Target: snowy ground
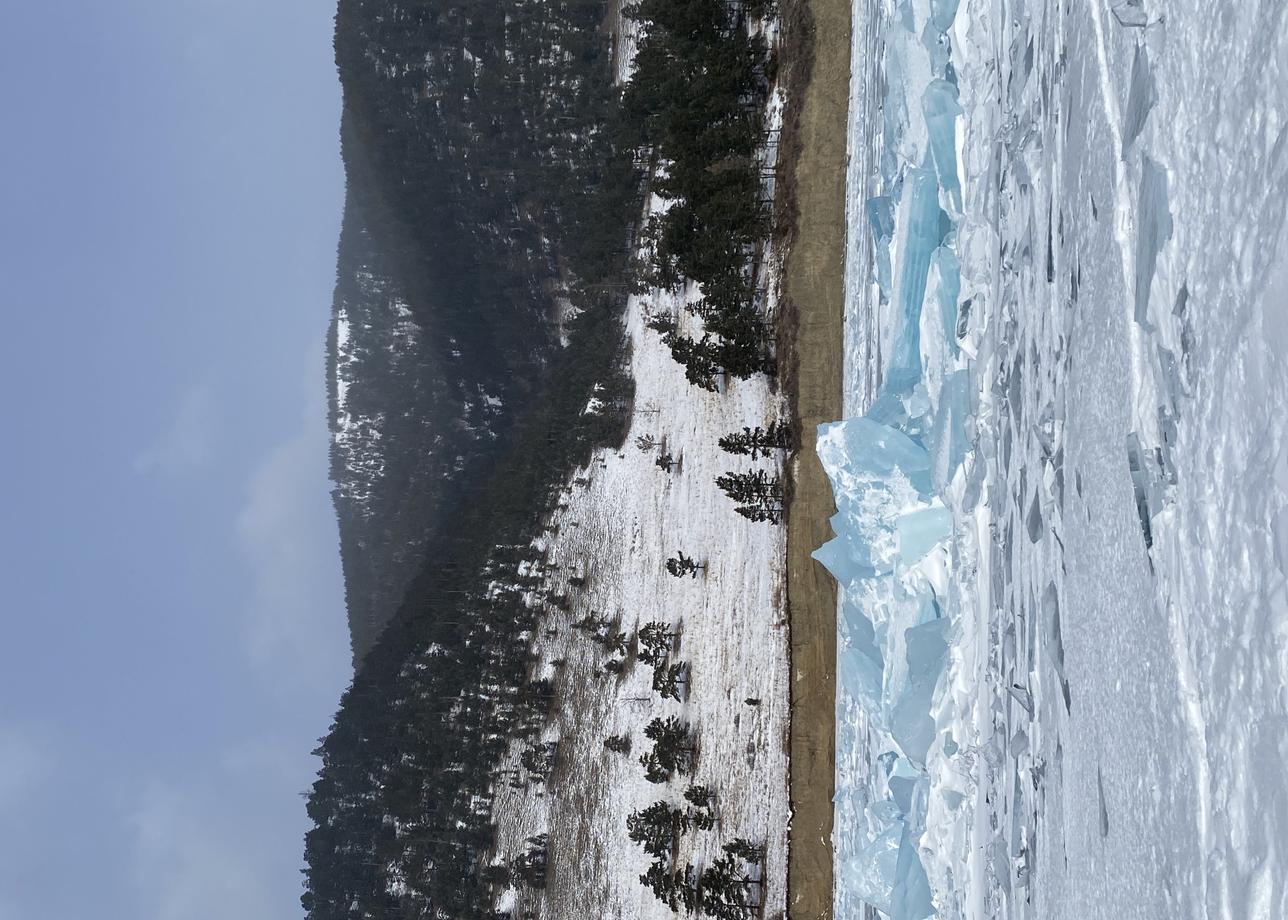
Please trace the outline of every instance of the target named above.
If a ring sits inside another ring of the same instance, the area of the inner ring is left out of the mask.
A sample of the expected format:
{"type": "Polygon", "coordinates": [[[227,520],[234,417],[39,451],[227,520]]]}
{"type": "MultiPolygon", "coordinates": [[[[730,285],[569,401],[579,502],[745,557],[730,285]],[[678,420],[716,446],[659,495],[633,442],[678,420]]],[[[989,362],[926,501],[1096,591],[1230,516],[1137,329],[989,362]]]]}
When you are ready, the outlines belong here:
{"type": "MultiPolygon", "coordinates": [[[[724,453],[716,442],[726,434],[785,420],[786,401],[769,377],[721,380],[720,393],[709,393],[690,385],[659,334],[644,325],[654,316],[672,316],[682,333],[701,337],[684,305],[701,297],[692,285],[676,292],[656,290],[628,299],[625,321],[631,349],[628,369],[636,385],[632,426],[621,452],[602,451],[569,484],[545,540],[551,561],[558,567],[553,586],[571,597],[571,610],[549,615],[535,643],[536,671],[556,680],[555,718],[545,737],[559,743],[560,763],[547,787],[501,788],[494,806],[500,831],[498,855],[514,856],[530,835],[549,834],[551,875],[545,892],[510,890],[503,905],[517,914],[528,907],[549,918],[668,918],[675,915],[637,880],[653,859],[627,837],[626,817],[660,800],[684,808],[683,790],[693,783],[715,789],[717,827],[685,834],[674,864],[702,870],[736,836],[764,845],[762,917],[783,917],[786,905],[789,723],[788,628],[784,587],[785,529],[744,519],[714,482],[719,474],[765,469],[773,478],[782,474],[782,457],[755,459],[724,453]],[[612,655],[570,625],[592,611],[615,619],[613,629],[630,635],[650,620],[671,623],[681,636],[672,660],[689,663],[689,685],[680,702],[664,700],[651,688],[652,668],[633,661],[619,677],[601,670],[612,655]],[[690,724],[699,742],[695,773],[660,785],[648,783],[637,758],[650,747],[642,732],[651,719],[675,715],[690,724]],[[674,578],[664,565],[678,550],[706,565],[698,577],[674,578]],[[605,750],[604,739],[624,734],[632,739],[629,756],[605,750]],[[666,453],[679,463],[667,473],[655,464],[666,453]],[[657,442],[655,447],[636,446],[641,437],[657,442]]],[[[770,321],[777,313],[779,257],[767,249],[760,262],[761,309],[770,321]]],[[[765,109],[770,141],[760,154],[768,168],[776,161],[784,97],[776,89],[765,109]]],[[[635,41],[634,25],[619,31],[619,76],[625,76],[635,41]]],[[[662,210],[667,204],[654,196],[649,210],[662,210]]],[[[772,179],[766,179],[765,198],[773,198],[772,179]]]]}
{"type": "MultiPolygon", "coordinates": [[[[900,210],[888,248],[893,290],[870,283],[883,270],[867,203],[874,194],[900,195],[937,140],[919,103],[934,76],[954,81],[962,110],[951,130],[961,197],[941,172],[938,201],[952,230],[941,244],[960,261],[959,356],[946,364],[932,335],[922,337],[923,395],[931,418],[946,402],[934,368],[969,371],[969,452],[954,477],[935,491],[953,518],[942,546],[952,561],[951,584],[941,600],[951,648],[932,706],[938,737],[926,760],[924,794],[910,821],[941,917],[1288,917],[1288,594],[1288,448],[1283,437],[1288,386],[1288,82],[1288,14],[1282,4],[963,2],[941,43],[926,23],[953,13],[952,3],[910,3],[899,14],[877,0],[857,0],[852,99],[846,415],[866,413],[897,354],[900,280],[917,267],[900,210]]],[[[842,878],[886,819],[888,737],[843,706],[838,730],[855,740],[839,757],[838,836],[838,916],[856,916],[860,887],[842,878]]],[[[926,309],[939,291],[932,269],[926,309]]]]}
{"type": "Polygon", "coordinates": [[[631,369],[637,384],[635,417],[625,449],[599,457],[569,491],[549,546],[564,576],[586,575],[585,590],[571,589],[575,609],[548,624],[558,635],[541,637],[537,650],[544,662],[565,659],[556,676],[558,718],[549,735],[560,740],[562,763],[548,793],[503,791],[495,807],[503,822],[502,852],[519,852],[525,836],[549,832],[552,875],[541,916],[647,918],[673,916],[636,880],[651,860],[626,836],[626,815],[662,799],[683,806],[681,794],[690,781],[715,788],[721,822],[715,831],[688,833],[677,861],[701,867],[730,839],[739,836],[768,843],[766,917],[783,910],[786,861],[788,672],[782,565],[785,537],[781,527],[745,521],[713,482],[722,472],[775,467],[775,463],[724,454],[715,442],[728,432],[767,424],[778,416],[781,401],[764,378],[730,382],[724,393],[710,394],[690,386],[656,333],[644,327],[644,309],[679,311],[678,299],[658,293],[629,301],[628,327],[633,347],[631,369]],[[677,658],[692,664],[691,691],[684,704],[663,700],[651,689],[651,668],[635,663],[621,679],[598,672],[609,656],[568,625],[590,610],[621,618],[617,628],[628,633],[652,619],[676,624],[682,633],[677,658]],[[636,758],[649,747],[641,730],[655,716],[678,715],[692,724],[700,739],[696,774],[661,786],[648,783],[636,758]],[[676,579],[665,572],[664,561],[679,549],[709,566],[704,577],[676,579]],[[605,737],[630,734],[634,747],[629,757],[604,750],[605,737]],[[654,464],[662,449],[676,456],[681,465],[668,474],[654,464]],[[663,445],[645,452],[633,444],[645,434],[663,445]]]}

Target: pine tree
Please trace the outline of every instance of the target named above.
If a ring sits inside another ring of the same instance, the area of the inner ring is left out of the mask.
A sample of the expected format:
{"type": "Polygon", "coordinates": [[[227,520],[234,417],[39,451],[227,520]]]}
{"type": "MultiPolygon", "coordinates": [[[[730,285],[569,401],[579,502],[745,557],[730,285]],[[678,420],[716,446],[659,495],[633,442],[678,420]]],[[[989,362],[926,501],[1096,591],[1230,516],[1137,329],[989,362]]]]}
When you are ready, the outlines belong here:
{"type": "Polygon", "coordinates": [[[657,899],[675,911],[683,907],[685,911],[692,912],[698,907],[699,901],[694,869],[692,865],[687,865],[673,872],[668,870],[667,864],[659,859],[652,863],[646,873],[639,877],[642,884],[651,890],[657,899]]]}
{"type": "Polygon", "coordinates": [[[692,785],[684,792],[684,798],[696,807],[701,808],[710,808],[714,800],[714,792],[710,787],[703,785],[692,785]]]}
{"type": "Polygon", "coordinates": [[[654,465],[668,473],[681,464],[671,453],[663,453],[656,458],[654,465]]]}
{"type": "Polygon", "coordinates": [[[673,716],[664,719],[655,718],[646,727],[645,736],[654,742],[653,750],[640,758],[640,763],[645,767],[646,775],[650,782],[665,782],[675,772],[686,775],[692,771],[696,753],[696,746],[689,725],[673,716]]]}
{"type": "Polygon", "coordinates": [[[677,578],[681,578],[687,575],[696,579],[699,570],[705,570],[706,565],[697,563],[681,551],[677,551],[677,555],[666,560],[665,566],[668,573],[677,578]]]}
{"type": "Polygon", "coordinates": [[[676,635],[670,628],[668,624],[658,621],[651,621],[639,629],[637,636],[639,647],[638,657],[643,663],[657,667],[664,662],[672,649],[676,635]]]}
{"type": "Polygon", "coordinates": [[[659,692],[664,699],[672,699],[678,702],[681,698],[681,687],[687,683],[687,665],[683,663],[669,664],[662,664],[655,668],[652,683],[652,689],[659,692]]]}
{"type": "Polygon", "coordinates": [[[711,830],[715,825],[714,800],[714,793],[709,787],[701,785],[689,786],[683,797],[695,807],[691,812],[691,818],[695,827],[699,830],[711,830]]]}
{"type": "Polygon", "coordinates": [[[778,523],[782,515],[782,489],[780,481],[777,477],[770,479],[763,469],[746,473],[727,473],[717,478],[716,483],[728,497],[739,503],[736,512],[752,521],[778,523]]]}
{"type": "Polygon", "coordinates": [[[761,864],[765,855],[765,849],[763,845],[754,844],[745,838],[735,838],[734,840],[724,845],[723,850],[729,855],[757,865],[761,864]]]}
{"type": "Polygon", "coordinates": [[[757,470],[753,472],[739,473],[727,473],[717,477],[716,483],[727,496],[742,504],[753,504],[764,499],[782,500],[781,482],[777,477],[770,479],[764,470],[757,470]]]}
{"type": "Polygon", "coordinates": [[[774,422],[764,429],[757,427],[753,429],[744,427],[741,433],[732,433],[719,439],[719,446],[727,452],[739,455],[749,455],[754,459],[764,456],[769,456],[772,451],[789,448],[791,441],[790,427],[774,422]]]}
{"type": "Polygon", "coordinates": [[[664,336],[669,336],[674,335],[677,330],[677,324],[674,319],[668,316],[657,315],[651,318],[645,323],[646,327],[658,332],[664,336]]]}
{"type": "Polygon", "coordinates": [[[636,811],[627,817],[628,839],[641,844],[645,852],[658,857],[669,858],[680,836],[688,829],[689,821],[684,812],[667,804],[663,801],[659,801],[642,811],[636,811]]]}
{"type": "Polygon", "coordinates": [[[644,767],[646,780],[651,783],[660,784],[667,782],[674,771],[667,768],[655,750],[642,755],[638,759],[640,764],[644,767]]]}
{"type": "Polygon", "coordinates": [[[727,855],[712,862],[700,875],[698,888],[701,908],[704,913],[720,920],[740,920],[746,911],[747,906],[743,890],[739,883],[741,879],[738,866],[734,858],[727,855]]]}

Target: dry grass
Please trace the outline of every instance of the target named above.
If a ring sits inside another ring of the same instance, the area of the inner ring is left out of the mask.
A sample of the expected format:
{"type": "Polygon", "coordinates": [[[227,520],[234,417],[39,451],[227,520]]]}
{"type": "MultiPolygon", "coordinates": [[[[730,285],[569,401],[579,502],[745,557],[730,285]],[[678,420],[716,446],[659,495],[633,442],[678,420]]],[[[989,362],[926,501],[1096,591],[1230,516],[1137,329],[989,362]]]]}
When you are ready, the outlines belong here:
{"type": "Polygon", "coordinates": [[[842,344],[845,158],[851,22],[849,0],[789,0],[783,4],[783,42],[780,60],[790,99],[783,133],[776,229],[787,250],[779,356],[783,356],[784,382],[793,407],[799,446],[789,467],[787,591],[791,628],[791,797],[793,813],[788,870],[788,908],[792,920],[813,920],[832,917],[832,802],[835,762],[836,589],[833,580],[809,554],[831,535],[827,520],[835,510],[827,480],[815,452],[816,425],[839,418],[842,407],[842,344]]]}

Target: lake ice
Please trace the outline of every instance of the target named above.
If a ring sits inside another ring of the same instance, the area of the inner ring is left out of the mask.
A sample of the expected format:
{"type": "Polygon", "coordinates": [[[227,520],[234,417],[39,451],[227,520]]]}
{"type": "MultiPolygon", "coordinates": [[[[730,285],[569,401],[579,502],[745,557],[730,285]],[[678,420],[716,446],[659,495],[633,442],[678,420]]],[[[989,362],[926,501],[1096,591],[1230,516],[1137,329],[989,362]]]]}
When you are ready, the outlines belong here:
{"type": "Polygon", "coordinates": [[[837,495],[836,538],[815,554],[839,580],[836,828],[836,916],[861,917],[867,904],[894,918],[1288,917],[1288,449],[1284,441],[1288,335],[1288,14],[1281,3],[1109,2],[1087,4],[855,0],[847,207],[845,419],[821,429],[820,454],[837,495]]]}

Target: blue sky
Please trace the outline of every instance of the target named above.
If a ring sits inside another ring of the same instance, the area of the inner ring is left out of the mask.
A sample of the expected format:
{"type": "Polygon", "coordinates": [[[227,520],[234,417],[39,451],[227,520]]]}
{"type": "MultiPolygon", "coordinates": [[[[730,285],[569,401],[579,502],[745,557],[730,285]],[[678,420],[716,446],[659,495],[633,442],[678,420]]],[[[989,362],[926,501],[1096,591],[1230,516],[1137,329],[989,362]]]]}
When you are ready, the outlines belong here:
{"type": "Polygon", "coordinates": [[[327,0],[72,0],[7,5],[0,38],[0,306],[0,387],[4,410],[0,473],[7,488],[0,528],[0,828],[0,920],[254,920],[298,916],[303,801],[316,766],[308,752],[326,728],[349,672],[336,534],[327,481],[323,357],[343,187],[338,148],[339,90],[331,57],[332,3],[327,0]]]}

